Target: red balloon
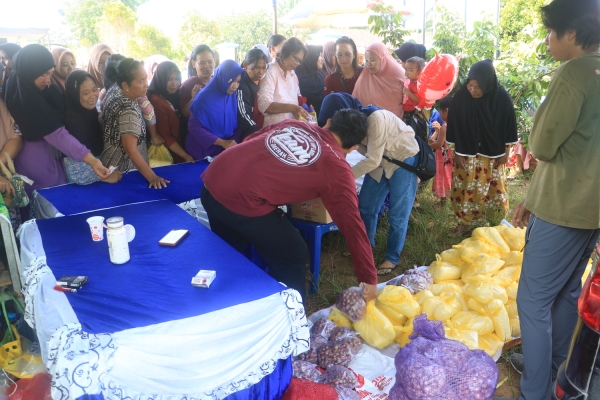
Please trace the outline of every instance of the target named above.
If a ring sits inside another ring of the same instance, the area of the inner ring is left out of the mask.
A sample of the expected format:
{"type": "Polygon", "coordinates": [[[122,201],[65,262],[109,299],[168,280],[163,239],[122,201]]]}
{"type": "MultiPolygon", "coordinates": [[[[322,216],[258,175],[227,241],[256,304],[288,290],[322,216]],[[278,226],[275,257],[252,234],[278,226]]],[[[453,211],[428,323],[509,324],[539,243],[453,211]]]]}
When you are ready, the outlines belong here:
{"type": "Polygon", "coordinates": [[[426,108],[430,108],[434,105],[436,101],[448,95],[453,89],[458,78],[459,67],[457,59],[453,56],[448,54],[439,54],[429,61],[419,76],[417,86],[417,96],[421,100],[417,107],[421,109],[426,108]]]}

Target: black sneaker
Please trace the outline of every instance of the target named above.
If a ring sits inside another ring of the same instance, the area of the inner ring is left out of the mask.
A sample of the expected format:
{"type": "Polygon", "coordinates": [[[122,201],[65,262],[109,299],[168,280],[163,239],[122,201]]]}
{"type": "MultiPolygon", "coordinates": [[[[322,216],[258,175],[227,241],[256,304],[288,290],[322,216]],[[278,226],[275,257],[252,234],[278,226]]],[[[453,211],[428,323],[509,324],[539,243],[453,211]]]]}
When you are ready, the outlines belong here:
{"type": "Polygon", "coordinates": [[[522,374],[523,368],[523,354],[517,353],[513,353],[510,357],[510,363],[515,370],[520,374],[522,374]]]}

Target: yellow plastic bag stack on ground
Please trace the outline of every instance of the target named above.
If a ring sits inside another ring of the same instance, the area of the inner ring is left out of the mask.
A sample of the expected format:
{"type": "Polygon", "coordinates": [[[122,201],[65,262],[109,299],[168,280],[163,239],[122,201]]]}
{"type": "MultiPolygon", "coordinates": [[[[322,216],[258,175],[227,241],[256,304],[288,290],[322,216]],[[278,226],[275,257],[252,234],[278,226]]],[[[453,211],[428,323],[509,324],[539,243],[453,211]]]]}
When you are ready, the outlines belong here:
{"type": "Polygon", "coordinates": [[[477,240],[481,240],[494,247],[502,254],[510,251],[511,249],[499,232],[499,231],[492,227],[479,227],[474,230],[472,234],[472,238],[477,240]]]}
{"type": "Polygon", "coordinates": [[[457,329],[466,330],[476,331],[480,335],[490,334],[490,333],[494,332],[494,328],[492,320],[488,317],[472,311],[461,311],[453,316],[451,319],[452,322],[457,329]]]}
{"type": "Polygon", "coordinates": [[[461,258],[460,251],[457,249],[453,248],[444,251],[440,254],[441,260],[456,266],[463,267],[467,265],[461,258]]]}
{"type": "Polygon", "coordinates": [[[417,315],[420,314],[421,308],[417,300],[413,298],[409,290],[400,286],[386,285],[379,293],[377,297],[377,306],[381,305],[389,309],[395,310],[397,314],[400,314],[408,318],[412,318],[417,315]]]}
{"type": "Polygon", "coordinates": [[[443,293],[438,297],[434,297],[426,299],[423,304],[423,310],[430,320],[446,321],[452,318],[454,315],[463,310],[463,301],[461,293],[443,293]]]}
{"type": "Polygon", "coordinates": [[[376,304],[377,309],[380,311],[389,319],[393,326],[402,326],[408,321],[407,317],[397,312],[396,310],[378,302],[376,304]]]}
{"type": "Polygon", "coordinates": [[[501,256],[501,260],[505,261],[505,263],[504,267],[516,266],[520,266],[522,265],[523,257],[523,252],[515,251],[511,251],[501,256]]]}
{"type": "Polygon", "coordinates": [[[479,335],[478,342],[479,348],[487,353],[491,358],[503,347],[504,343],[503,341],[499,339],[497,335],[493,333],[483,335],[479,335]]]}
{"type": "Polygon", "coordinates": [[[478,340],[478,336],[477,332],[469,330],[463,330],[459,329],[453,324],[451,320],[448,320],[444,322],[444,327],[446,338],[450,339],[455,340],[464,344],[471,350],[475,350],[479,348],[478,340]]]}
{"type": "Polygon", "coordinates": [[[498,337],[505,342],[509,340],[512,335],[511,332],[512,331],[508,314],[506,309],[504,305],[501,300],[497,299],[493,299],[485,305],[486,310],[488,315],[491,319],[494,326],[495,332],[498,337]]]}
{"type": "Polygon", "coordinates": [[[520,325],[520,321],[518,316],[514,316],[516,317],[509,317],[509,320],[511,329],[511,333],[513,337],[515,337],[519,336],[521,332],[520,325]]]}
{"type": "Polygon", "coordinates": [[[354,328],[366,342],[375,347],[382,348],[387,346],[393,342],[396,337],[396,332],[392,324],[386,316],[380,311],[377,308],[374,301],[368,301],[366,305],[366,313],[364,318],[354,323],[354,328]]]}
{"type": "Polygon", "coordinates": [[[525,245],[525,229],[516,228],[512,227],[513,228],[502,225],[494,227],[500,234],[510,248],[510,250],[517,251],[522,251],[525,245]]]}
{"type": "Polygon", "coordinates": [[[443,281],[438,283],[430,284],[429,286],[429,290],[434,296],[438,296],[444,292],[448,293],[452,293],[456,292],[458,293],[462,293],[464,286],[463,282],[460,280],[453,280],[451,281],[443,281]]]}
{"type": "Polygon", "coordinates": [[[449,263],[442,260],[440,255],[436,253],[436,261],[433,262],[428,269],[427,272],[432,276],[434,283],[438,283],[444,281],[460,279],[462,272],[462,267],[453,265],[449,263]]]}
{"type": "Polygon", "coordinates": [[[472,263],[478,255],[482,254],[486,254],[493,257],[499,258],[500,254],[498,250],[494,247],[480,240],[472,240],[464,245],[456,245],[452,247],[459,250],[461,254],[461,259],[467,263],[472,263]]]}
{"type": "Polygon", "coordinates": [[[414,297],[422,308],[424,301],[428,298],[434,297],[433,293],[429,290],[421,290],[414,295],[414,297]]]}
{"type": "Polygon", "coordinates": [[[414,318],[410,318],[404,326],[393,326],[396,334],[395,341],[403,347],[410,342],[409,336],[412,334],[414,328],[413,323],[414,318]]]}
{"type": "Polygon", "coordinates": [[[466,297],[469,297],[485,305],[494,299],[498,299],[505,305],[508,301],[508,296],[506,291],[503,287],[496,283],[492,277],[484,276],[475,276],[469,278],[467,283],[464,288],[463,293],[466,297]]]}

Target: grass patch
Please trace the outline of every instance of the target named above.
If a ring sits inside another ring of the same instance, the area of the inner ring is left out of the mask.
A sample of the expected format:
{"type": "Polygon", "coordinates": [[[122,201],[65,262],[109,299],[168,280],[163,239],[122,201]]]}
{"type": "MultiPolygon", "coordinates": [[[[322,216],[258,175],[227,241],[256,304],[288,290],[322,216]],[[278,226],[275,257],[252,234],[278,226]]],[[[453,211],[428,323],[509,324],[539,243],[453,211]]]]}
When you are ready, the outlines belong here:
{"type": "MultiPolygon", "coordinates": [[[[435,260],[435,255],[457,244],[465,238],[470,236],[470,232],[460,233],[454,233],[457,221],[453,214],[450,202],[443,203],[431,193],[431,183],[416,196],[421,207],[413,209],[407,232],[405,244],[402,252],[399,266],[391,273],[379,278],[379,282],[384,282],[402,273],[415,265],[428,265],[435,260]]],[[[342,290],[358,284],[355,275],[351,258],[342,256],[342,252],[346,250],[345,240],[338,231],[324,235],[322,247],[319,286],[317,293],[310,295],[307,301],[306,308],[309,315],[322,308],[327,307],[333,304],[342,290]]],[[[504,218],[510,221],[515,206],[524,199],[532,173],[526,170],[525,173],[512,177],[508,181],[508,191],[510,210],[506,216],[502,215],[491,216],[488,220],[482,221],[482,225],[496,226],[504,218]]],[[[376,236],[376,245],[373,252],[376,265],[380,264],[384,259],[389,226],[385,212],[379,218],[376,236]]]]}

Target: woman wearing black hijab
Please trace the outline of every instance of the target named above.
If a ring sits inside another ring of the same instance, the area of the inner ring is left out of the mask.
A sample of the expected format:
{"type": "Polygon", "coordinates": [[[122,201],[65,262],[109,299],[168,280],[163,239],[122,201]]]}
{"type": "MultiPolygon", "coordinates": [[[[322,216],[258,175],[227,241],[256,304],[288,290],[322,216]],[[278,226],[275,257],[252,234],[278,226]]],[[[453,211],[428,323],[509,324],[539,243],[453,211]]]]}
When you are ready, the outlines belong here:
{"type": "Polygon", "coordinates": [[[406,42],[398,49],[394,51],[394,52],[400,61],[401,65],[404,67],[407,60],[413,57],[418,57],[424,59],[426,58],[426,48],[424,45],[411,42],[406,42]]]}
{"type": "Polygon", "coordinates": [[[479,219],[508,211],[508,200],[504,170],[504,165],[508,158],[510,147],[518,142],[516,119],[512,100],[504,88],[500,86],[491,60],[484,60],[473,65],[469,72],[467,81],[453,97],[449,110],[447,130],[447,142],[454,146],[455,151],[452,190],[452,198],[453,210],[463,227],[471,225],[479,219]]]}
{"type": "MultiPolygon", "coordinates": [[[[98,85],[92,74],[82,70],[75,70],[68,75],[65,84],[65,101],[66,105],[65,122],[65,127],[71,135],[77,139],[81,144],[88,148],[95,157],[99,157],[103,150],[103,133],[98,118],[98,113],[96,106],[99,95],[98,85]]],[[[79,162],[69,157],[65,157],[64,162],[68,181],[80,184],[89,184],[101,180],[85,162],[79,162]]],[[[108,183],[116,183],[121,179],[122,175],[121,171],[115,171],[104,181],[108,183]]]]}
{"type": "Polygon", "coordinates": [[[312,105],[317,114],[319,114],[321,105],[323,100],[324,88],[324,83],[326,75],[322,70],[323,66],[322,50],[322,46],[307,45],[308,53],[300,66],[294,69],[299,81],[301,95],[307,98],[307,105],[312,105]]]}
{"type": "Polygon", "coordinates": [[[151,82],[148,88],[148,97],[155,110],[157,133],[161,136],[174,159],[174,163],[189,162],[193,162],[194,158],[184,150],[183,142],[180,137],[179,88],[181,84],[181,74],[176,64],[170,61],[163,61],[158,66],[151,82]]]}
{"type": "Polygon", "coordinates": [[[23,148],[15,160],[17,171],[33,180],[33,185],[25,184],[26,193],[31,194],[33,190],[67,183],[65,172],[61,161],[62,153],[77,161],[83,161],[90,165],[97,176],[108,179],[108,169],[83,145],[69,133],[65,127],[65,100],[59,87],[49,82],[55,67],[54,60],[49,50],[38,44],[26,45],[13,59],[13,71],[7,85],[6,96],[7,107],[19,128],[24,142],[23,148]]]}

